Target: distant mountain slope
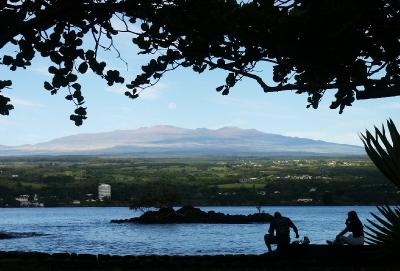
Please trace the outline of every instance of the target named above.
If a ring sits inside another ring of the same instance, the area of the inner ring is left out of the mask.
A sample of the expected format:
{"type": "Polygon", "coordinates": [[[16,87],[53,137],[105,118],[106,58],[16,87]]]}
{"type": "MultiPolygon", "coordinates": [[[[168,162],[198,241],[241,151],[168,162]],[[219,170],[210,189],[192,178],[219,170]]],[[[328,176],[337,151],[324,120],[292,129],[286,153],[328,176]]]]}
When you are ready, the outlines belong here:
{"type": "Polygon", "coordinates": [[[119,130],[110,132],[72,135],[33,145],[26,145],[15,147],[0,146],[0,155],[30,155],[47,154],[51,155],[68,154],[103,154],[114,155],[123,154],[142,155],[146,154],[159,155],[268,155],[272,154],[291,155],[364,155],[364,149],[358,146],[339,144],[310,139],[284,136],[276,134],[264,133],[254,129],[242,129],[235,127],[226,127],[214,130],[205,128],[187,129],[164,125],[145,127],[133,130],[119,130]]]}

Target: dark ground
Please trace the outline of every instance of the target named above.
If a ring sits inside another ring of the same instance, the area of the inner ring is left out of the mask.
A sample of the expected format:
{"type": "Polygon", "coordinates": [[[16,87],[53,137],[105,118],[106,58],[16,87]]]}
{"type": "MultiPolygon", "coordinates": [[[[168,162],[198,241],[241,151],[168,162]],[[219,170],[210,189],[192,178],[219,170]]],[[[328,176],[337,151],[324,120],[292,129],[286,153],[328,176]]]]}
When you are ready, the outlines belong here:
{"type": "Polygon", "coordinates": [[[377,256],[376,248],[370,246],[358,247],[339,247],[320,245],[311,245],[306,247],[302,246],[293,246],[286,252],[261,255],[228,255],[206,256],[118,256],[79,254],[51,254],[30,252],[0,252],[0,270],[40,271],[45,270],[72,270],[76,271],[85,270],[116,270],[120,271],[129,270],[214,270],[323,270],[335,271],[337,270],[390,271],[400,270],[399,260],[392,257],[389,261],[377,256]]]}

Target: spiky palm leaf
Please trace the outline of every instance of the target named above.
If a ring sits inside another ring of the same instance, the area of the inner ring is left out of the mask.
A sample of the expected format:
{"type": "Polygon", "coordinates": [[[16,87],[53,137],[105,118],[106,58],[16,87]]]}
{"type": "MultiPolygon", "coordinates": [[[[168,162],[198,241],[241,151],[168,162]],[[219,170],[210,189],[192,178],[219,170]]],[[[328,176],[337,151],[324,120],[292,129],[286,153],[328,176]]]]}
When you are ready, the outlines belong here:
{"type": "Polygon", "coordinates": [[[392,208],[388,206],[377,206],[378,209],[381,215],[381,217],[371,212],[371,214],[376,221],[368,219],[368,222],[372,225],[368,225],[365,227],[369,230],[366,233],[366,241],[370,244],[377,245],[381,248],[387,253],[399,252],[400,246],[400,208],[396,207],[392,208]]]}
{"type": "MultiPolygon", "coordinates": [[[[395,185],[400,189],[400,135],[391,119],[388,119],[387,124],[392,144],[385,132],[385,128],[383,125],[381,131],[375,126],[375,137],[367,129],[366,133],[361,135],[361,138],[364,144],[366,152],[370,158],[382,173],[395,185]]],[[[377,206],[381,216],[371,213],[375,221],[368,219],[369,225],[365,227],[367,228],[366,237],[367,243],[377,245],[384,250],[382,251],[389,254],[399,253],[400,247],[400,208],[396,207],[392,208],[388,206],[377,206]]]]}
{"type": "Polygon", "coordinates": [[[394,184],[400,189],[400,135],[397,130],[395,125],[390,118],[387,122],[387,126],[389,131],[392,143],[390,143],[385,131],[385,127],[383,125],[381,131],[375,126],[375,137],[367,130],[365,134],[361,134],[361,139],[363,142],[367,153],[370,158],[382,173],[394,184]]]}

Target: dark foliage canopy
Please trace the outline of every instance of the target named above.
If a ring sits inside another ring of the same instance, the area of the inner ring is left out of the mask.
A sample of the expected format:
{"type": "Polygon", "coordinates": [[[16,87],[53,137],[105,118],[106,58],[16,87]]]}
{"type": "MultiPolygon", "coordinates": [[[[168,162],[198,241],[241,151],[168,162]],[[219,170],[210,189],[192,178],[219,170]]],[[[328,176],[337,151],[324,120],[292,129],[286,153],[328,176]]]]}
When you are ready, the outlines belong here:
{"type": "MultiPolygon", "coordinates": [[[[308,93],[308,107],[317,108],[320,101],[326,90],[336,90],[335,100],[331,105],[332,109],[339,108],[340,113],[357,99],[381,98],[400,95],[400,2],[396,0],[370,0],[366,1],[334,0],[253,0],[246,1],[222,0],[0,0],[0,33],[1,65],[13,70],[29,67],[33,59],[38,56],[49,59],[52,63],[48,68],[50,80],[44,83],[44,88],[53,94],[66,90],[65,98],[75,104],[76,108],[70,118],[79,126],[87,116],[81,86],[78,82],[79,76],[90,71],[104,79],[108,85],[126,84],[126,97],[137,98],[144,89],[157,83],[166,72],[182,67],[201,73],[208,70],[219,69],[227,72],[226,81],[215,89],[226,96],[236,83],[244,78],[254,79],[265,92],[294,91],[298,93],[308,93]],[[126,82],[119,70],[107,69],[107,63],[98,56],[99,50],[119,52],[113,38],[122,33],[132,34],[132,43],[138,46],[140,53],[152,56],[152,60],[142,66],[142,73],[131,78],[126,82]],[[273,64],[273,84],[267,84],[265,79],[268,75],[259,68],[264,62],[273,64]],[[16,53],[10,56],[5,53],[7,46],[13,47],[16,53]],[[119,29],[112,23],[119,20],[119,29]]],[[[0,95],[0,113],[7,116],[13,107],[8,97],[0,95]]],[[[10,87],[12,82],[6,78],[0,78],[0,91],[10,87]]]]}

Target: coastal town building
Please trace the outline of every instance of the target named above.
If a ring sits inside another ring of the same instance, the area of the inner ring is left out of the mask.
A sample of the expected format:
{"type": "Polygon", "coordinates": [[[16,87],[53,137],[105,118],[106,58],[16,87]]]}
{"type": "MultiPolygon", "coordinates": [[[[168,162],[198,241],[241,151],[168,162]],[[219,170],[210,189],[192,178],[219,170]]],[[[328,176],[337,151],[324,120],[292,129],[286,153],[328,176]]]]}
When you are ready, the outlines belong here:
{"type": "Polygon", "coordinates": [[[313,202],[313,199],[309,198],[301,198],[297,199],[297,202],[300,203],[309,203],[313,202]]]}
{"type": "Polygon", "coordinates": [[[21,195],[15,198],[15,200],[19,202],[21,207],[25,207],[29,206],[30,201],[29,200],[29,195],[21,195]]]}
{"type": "Polygon", "coordinates": [[[253,182],[257,181],[259,179],[256,177],[252,177],[250,178],[243,178],[239,180],[240,183],[244,183],[253,182]]]}
{"type": "Polygon", "coordinates": [[[21,208],[22,207],[44,207],[44,204],[39,202],[38,201],[38,196],[35,194],[33,197],[29,195],[20,195],[14,199],[19,202],[21,208]]]}
{"type": "Polygon", "coordinates": [[[103,200],[107,198],[110,199],[111,197],[111,185],[107,184],[100,184],[98,187],[98,196],[99,200],[103,200]]]}

